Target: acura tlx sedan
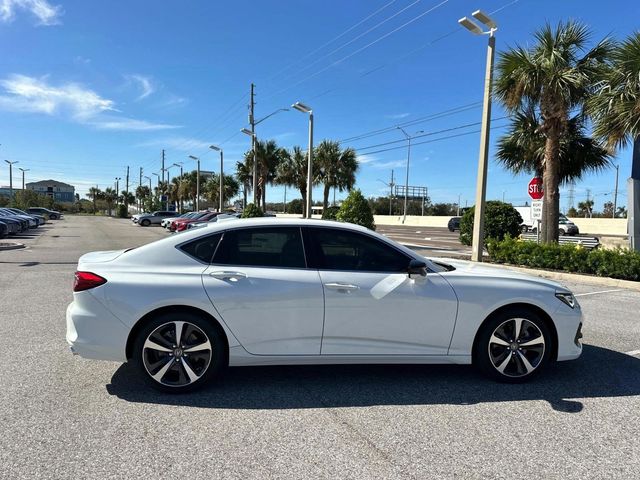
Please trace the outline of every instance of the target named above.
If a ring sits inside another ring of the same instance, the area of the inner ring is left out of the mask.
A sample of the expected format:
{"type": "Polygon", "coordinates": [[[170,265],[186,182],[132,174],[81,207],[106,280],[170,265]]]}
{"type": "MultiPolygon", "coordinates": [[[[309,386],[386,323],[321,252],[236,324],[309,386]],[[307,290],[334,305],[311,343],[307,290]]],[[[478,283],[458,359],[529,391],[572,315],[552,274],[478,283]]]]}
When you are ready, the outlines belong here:
{"type": "Polygon", "coordinates": [[[73,352],[87,358],[131,362],[149,385],[165,391],[180,392],[192,390],[210,382],[227,366],[314,364],[343,364],[440,363],[473,364],[490,377],[513,383],[531,378],[552,361],[576,359],[581,353],[582,311],[571,292],[557,283],[501,269],[462,262],[429,260],[379,234],[355,225],[318,220],[245,219],[232,222],[219,222],[129,250],[95,252],[81,256],[75,277],[74,300],[67,309],[67,340],[73,352]]]}

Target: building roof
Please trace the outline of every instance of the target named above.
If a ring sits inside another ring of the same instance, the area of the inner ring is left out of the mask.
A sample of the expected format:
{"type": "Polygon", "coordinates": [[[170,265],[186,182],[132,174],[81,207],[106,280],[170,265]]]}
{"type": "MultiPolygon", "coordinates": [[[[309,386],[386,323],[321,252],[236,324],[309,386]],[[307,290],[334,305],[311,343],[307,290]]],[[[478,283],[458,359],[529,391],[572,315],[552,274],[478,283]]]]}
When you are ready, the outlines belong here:
{"type": "Polygon", "coordinates": [[[45,180],[34,182],[30,182],[26,183],[26,186],[53,186],[51,185],[66,187],[75,189],[75,187],[69,184],[59,181],[51,179],[47,180],[45,180]]]}

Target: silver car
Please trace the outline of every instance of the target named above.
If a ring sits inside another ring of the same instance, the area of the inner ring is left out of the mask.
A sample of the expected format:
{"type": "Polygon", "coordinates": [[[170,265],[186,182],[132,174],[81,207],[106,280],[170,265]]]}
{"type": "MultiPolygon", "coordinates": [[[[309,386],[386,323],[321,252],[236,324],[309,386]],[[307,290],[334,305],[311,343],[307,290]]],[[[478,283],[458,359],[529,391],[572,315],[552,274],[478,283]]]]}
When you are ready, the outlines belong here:
{"type": "Polygon", "coordinates": [[[149,226],[153,224],[160,225],[162,220],[170,217],[174,217],[178,216],[178,212],[172,211],[155,211],[151,213],[144,214],[137,216],[137,223],[141,226],[149,226]]]}

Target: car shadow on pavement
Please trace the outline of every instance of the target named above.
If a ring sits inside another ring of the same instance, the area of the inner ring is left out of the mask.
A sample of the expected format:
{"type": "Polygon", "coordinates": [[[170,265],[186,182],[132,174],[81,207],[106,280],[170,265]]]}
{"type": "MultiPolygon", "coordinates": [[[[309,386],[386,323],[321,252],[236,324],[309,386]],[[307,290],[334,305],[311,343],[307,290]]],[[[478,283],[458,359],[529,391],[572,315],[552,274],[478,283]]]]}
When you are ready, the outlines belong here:
{"type": "Polygon", "coordinates": [[[142,382],[137,371],[129,364],[123,364],[115,373],[106,388],[109,393],[126,401],[219,409],[282,409],[356,407],[364,406],[449,404],[457,405],[530,400],[546,400],[554,410],[569,413],[579,413],[584,407],[580,399],[599,397],[620,397],[640,395],[640,359],[604,348],[586,345],[581,358],[575,361],[554,363],[531,382],[520,384],[500,384],[484,378],[470,366],[438,365],[357,365],[254,367],[230,368],[224,377],[203,390],[186,394],[164,394],[152,390],[142,382]]]}

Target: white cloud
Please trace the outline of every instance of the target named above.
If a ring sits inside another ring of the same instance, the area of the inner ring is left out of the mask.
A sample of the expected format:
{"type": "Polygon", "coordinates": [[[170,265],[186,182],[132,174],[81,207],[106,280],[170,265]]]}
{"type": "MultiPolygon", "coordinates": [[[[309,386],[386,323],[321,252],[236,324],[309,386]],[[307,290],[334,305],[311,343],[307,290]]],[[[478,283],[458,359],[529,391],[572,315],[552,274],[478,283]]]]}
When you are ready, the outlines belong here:
{"type": "Polygon", "coordinates": [[[61,23],[59,18],[63,12],[61,6],[57,5],[52,5],[46,0],[0,0],[0,21],[7,23],[13,21],[16,14],[16,10],[27,10],[39,19],[38,24],[47,26],[54,25],[61,23]]]}
{"type": "Polygon", "coordinates": [[[407,117],[411,114],[409,113],[399,113],[397,114],[393,114],[385,115],[386,118],[396,120],[402,119],[407,117]]]}
{"type": "Polygon", "coordinates": [[[103,130],[113,130],[136,131],[154,131],[181,128],[180,126],[167,124],[154,123],[142,120],[139,120],[122,117],[108,117],[89,122],[88,123],[96,128],[103,130]]]}
{"type": "Polygon", "coordinates": [[[396,161],[377,162],[373,162],[368,165],[372,167],[378,169],[400,168],[406,166],[406,160],[394,160],[396,161]]]}
{"type": "Polygon", "coordinates": [[[56,86],[49,83],[47,76],[38,78],[15,74],[0,80],[0,87],[4,88],[4,93],[0,95],[0,109],[17,112],[40,113],[48,115],[66,115],[78,123],[87,124],[103,130],[153,131],[180,128],[180,126],[157,123],[110,115],[105,115],[105,112],[118,112],[114,101],[102,97],[94,91],[75,83],[69,83],[56,86]]]}
{"type": "Polygon", "coordinates": [[[376,161],[377,157],[371,155],[362,154],[358,155],[357,154],[357,159],[358,163],[363,165],[371,163],[376,161]]]}
{"type": "Polygon", "coordinates": [[[47,83],[47,77],[38,78],[14,74],[0,81],[0,85],[4,88],[6,95],[0,95],[0,107],[7,110],[43,113],[50,115],[67,111],[74,119],[85,119],[105,111],[115,111],[114,101],[102,97],[93,91],[74,83],[69,83],[58,86],[54,86],[47,83]]]}
{"type": "Polygon", "coordinates": [[[180,136],[172,136],[170,137],[161,138],[137,144],[136,147],[162,147],[168,149],[186,152],[191,152],[195,150],[201,150],[209,148],[210,144],[214,144],[217,142],[207,142],[196,138],[180,136]]]}
{"type": "Polygon", "coordinates": [[[156,91],[156,88],[152,81],[150,77],[138,74],[132,74],[124,76],[129,80],[136,83],[141,92],[136,100],[138,101],[146,98],[156,91]]]}

